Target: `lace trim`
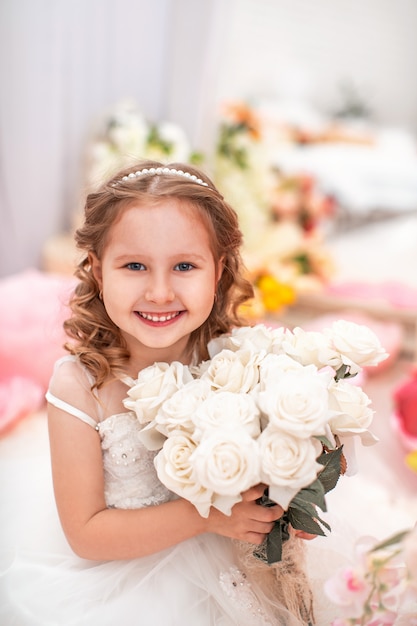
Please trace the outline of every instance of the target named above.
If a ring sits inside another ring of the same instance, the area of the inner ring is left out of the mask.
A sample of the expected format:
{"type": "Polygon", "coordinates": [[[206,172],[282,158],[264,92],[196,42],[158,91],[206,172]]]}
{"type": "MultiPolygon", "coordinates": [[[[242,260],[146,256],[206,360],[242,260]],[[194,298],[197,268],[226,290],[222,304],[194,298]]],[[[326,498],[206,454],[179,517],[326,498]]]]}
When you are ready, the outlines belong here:
{"type": "Polygon", "coordinates": [[[251,587],[251,583],[247,580],[246,576],[241,570],[234,566],[225,571],[220,573],[219,580],[222,590],[226,593],[234,608],[241,612],[252,615],[254,619],[253,624],[261,626],[273,626],[264,613],[256,596],[251,587]]]}

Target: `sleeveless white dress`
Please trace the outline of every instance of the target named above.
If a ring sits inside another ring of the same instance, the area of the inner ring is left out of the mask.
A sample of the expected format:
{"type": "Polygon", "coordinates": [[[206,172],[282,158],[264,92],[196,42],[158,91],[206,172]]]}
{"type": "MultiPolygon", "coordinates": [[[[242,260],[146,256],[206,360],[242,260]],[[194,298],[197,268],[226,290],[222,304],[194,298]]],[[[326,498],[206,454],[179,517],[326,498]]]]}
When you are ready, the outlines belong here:
{"type": "MultiPolygon", "coordinates": [[[[240,546],[227,538],[209,534],[190,539],[154,555],[128,560],[100,562],[81,559],[72,552],[63,534],[55,508],[49,464],[41,467],[37,481],[43,485],[32,499],[24,503],[18,525],[11,525],[6,510],[0,515],[2,531],[8,533],[7,550],[1,555],[0,592],[0,625],[5,626],[187,626],[300,626],[301,622],[287,611],[269,586],[270,569],[257,561],[254,567],[240,558],[240,546]]],[[[107,506],[127,509],[158,505],[175,497],[158,480],[153,461],[155,453],[144,448],[137,436],[141,426],[131,411],[108,415],[98,401],[94,418],[53,394],[54,375],[47,396],[49,402],[96,429],[101,441],[105,479],[105,495],[107,506]]],[[[67,356],[56,363],[56,369],[67,368],[82,380],[86,389],[91,383],[90,373],[73,357],[67,356]]],[[[316,621],[317,626],[327,626],[331,621],[316,621]]],[[[23,484],[25,468],[20,466],[23,484]]]]}

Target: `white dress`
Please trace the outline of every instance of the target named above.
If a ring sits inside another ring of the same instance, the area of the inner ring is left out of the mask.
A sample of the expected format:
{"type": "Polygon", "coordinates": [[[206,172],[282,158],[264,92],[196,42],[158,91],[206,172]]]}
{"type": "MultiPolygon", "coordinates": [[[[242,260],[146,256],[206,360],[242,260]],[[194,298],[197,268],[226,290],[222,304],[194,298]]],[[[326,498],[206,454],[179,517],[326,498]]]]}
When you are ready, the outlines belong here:
{"type": "MultiPolygon", "coordinates": [[[[24,502],[18,531],[8,520],[7,510],[2,512],[0,519],[2,530],[9,534],[8,549],[1,554],[0,599],[0,625],[5,626],[199,626],[300,626],[301,622],[289,614],[270,587],[271,569],[256,560],[248,568],[239,556],[241,546],[226,538],[208,534],[186,540],[176,546],[143,558],[104,562],[90,561],[77,557],[68,545],[60,526],[54,503],[48,465],[40,473],[38,480],[43,484],[33,501],[24,502]]],[[[105,478],[105,495],[107,506],[127,509],[158,505],[175,497],[158,481],[153,462],[154,453],[144,448],[136,435],[141,427],[133,413],[127,412],[106,415],[106,409],[97,401],[94,418],[53,394],[54,376],[47,395],[48,401],[96,429],[101,440],[105,478]]],[[[75,358],[68,356],[58,361],[56,368],[66,368],[81,380],[87,389],[92,378],[75,358]]],[[[25,468],[8,469],[21,473],[23,483],[25,468]]],[[[317,622],[317,626],[327,626],[330,622],[317,622]]]]}

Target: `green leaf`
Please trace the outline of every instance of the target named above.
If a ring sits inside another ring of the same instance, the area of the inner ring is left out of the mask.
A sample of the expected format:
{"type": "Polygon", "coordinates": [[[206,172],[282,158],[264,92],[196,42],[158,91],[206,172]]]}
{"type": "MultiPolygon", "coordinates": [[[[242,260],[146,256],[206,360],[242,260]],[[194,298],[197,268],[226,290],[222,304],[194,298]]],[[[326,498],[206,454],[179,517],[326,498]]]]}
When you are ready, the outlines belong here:
{"type": "MultiPolygon", "coordinates": [[[[293,507],[292,502],[288,510],[289,513],[291,510],[291,515],[298,515],[297,511],[303,516],[307,516],[311,519],[319,522],[329,530],[331,530],[329,525],[323,520],[318,516],[317,509],[310,503],[301,501],[301,503],[296,503],[293,507]]],[[[299,528],[302,530],[306,530],[307,529],[299,528]]]]}
{"type": "Polygon", "coordinates": [[[282,548],[284,541],[289,540],[289,535],[287,525],[284,521],[279,520],[275,524],[271,532],[267,535],[266,552],[267,560],[268,564],[272,564],[278,562],[282,560],[282,548]]]}
{"type": "Polygon", "coordinates": [[[317,517],[317,511],[316,507],[312,504],[308,502],[298,501],[294,502],[291,502],[289,509],[298,510],[307,515],[308,515],[313,518],[317,517]]]}
{"type": "Polygon", "coordinates": [[[330,449],[334,449],[334,446],[327,437],[321,435],[319,436],[315,436],[314,438],[321,442],[323,446],[330,450],[330,449]]]}
{"type": "Polygon", "coordinates": [[[340,367],[336,372],[335,376],[335,380],[336,382],[349,376],[350,366],[345,364],[344,364],[340,366],[340,367]]]}
{"type": "Polygon", "coordinates": [[[264,562],[270,565],[282,560],[282,555],[283,543],[289,539],[288,522],[287,514],[284,514],[284,516],[275,522],[273,529],[268,535],[265,542],[260,547],[255,549],[253,553],[254,556],[264,562]]]}
{"type": "MultiPolygon", "coordinates": [[[[309,515],[298,509],[290,507],[288,510],[288,518],[291,525],[294,529],[301,530],[309,533],[318,535],[325,536],[325,534],[318,522],[309,515]]],[[[319,521],[330,530],[330,527],[322,520],[319,521]]]]}
{"type": "Polygon", "coordinates": [[[370,552],[378,551],[399,543],[409,534],[410,530],[406,530],[398,533],[379,543],[372,548],[370,552]]]}
{"type": "Polygon", "coordinates": [[[341,460],[343,445],[338,448],[322,454],[317,458],[317,462],[323,465],[323,470],[319,473],[318,479],[324,487],[324,492],[326,493],[335,487],[341,474],[341,460]]]}
{"type": "Polygon", "coordinates": [[[268,487],[266,487],[261,497],[256,500],[256,504],[266,507],[271,507],[276,505],[277,503],[269,498],[269,491],[268,487]]]}
{"type": "Polygon", "coordinates": [[[331,526],[325,521],[321,518],[316,515],[315,521],[319,522],[320,524],[321,525],[325,527],[328,531],[331,531],[331,526]]]}
{"type": "Polygon", "coordinates": [[[205,159],[205,157],[204,153],[196,151],[195,151],[190,154],[188,161],[189,159],[190,164],[200,166],[204,163],[205,159]]]}
{"type": "Polygon", "coordinates": [[[323,511],[327,511],[325,500],[325,492],[324,487],[322,483],[318,478],[312,483],[308,486],[300,490],[294,497],[290,502],[290,506],[301,508],[307,503],[311,503],[319,507],[323,511]]]}

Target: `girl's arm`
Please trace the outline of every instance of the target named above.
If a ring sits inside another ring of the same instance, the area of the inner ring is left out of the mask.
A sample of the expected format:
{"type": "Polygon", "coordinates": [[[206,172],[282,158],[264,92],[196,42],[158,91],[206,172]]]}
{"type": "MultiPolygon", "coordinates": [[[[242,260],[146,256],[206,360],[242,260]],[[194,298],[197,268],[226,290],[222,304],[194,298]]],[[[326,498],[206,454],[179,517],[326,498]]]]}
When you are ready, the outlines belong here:
{"type": "Polygon", "coordinates": [[[207,519],[201,517],[193,505],[184,499],[180,499],[155,506],[131,510],[105,508],[102,454],[98,433],[88,425],[52,405],[48,405],[48,420],[54,488],[58,511],[63,529],[68,541],[75,553],[84,558],[96,560],[130,559],[154,553],[176,544],[188,538],[207,532],[211,532],[260,545],[272,528],[275,520],[282,516],[283,510],[278,506],[269,508],[257,505],[256,501],[264,492],[264,484],[254,487],[243,494],[243,500],[232,508],[232,516],[227,516],[212,508],[207,519]]]}

